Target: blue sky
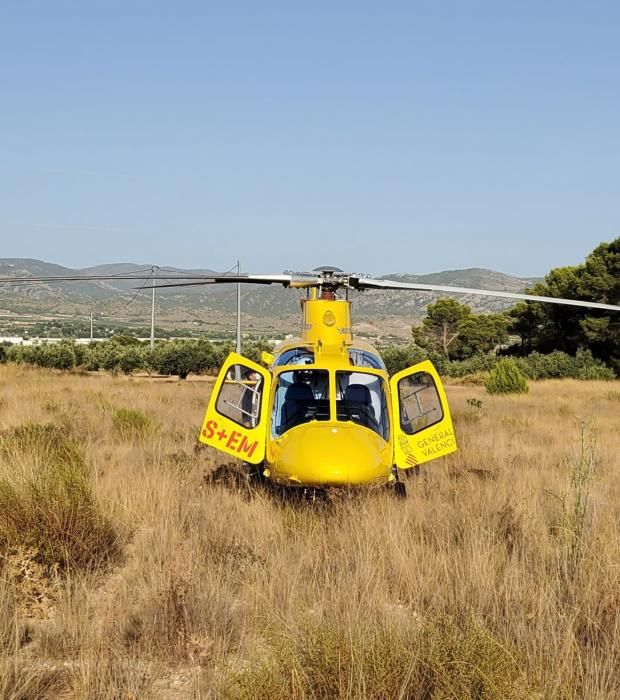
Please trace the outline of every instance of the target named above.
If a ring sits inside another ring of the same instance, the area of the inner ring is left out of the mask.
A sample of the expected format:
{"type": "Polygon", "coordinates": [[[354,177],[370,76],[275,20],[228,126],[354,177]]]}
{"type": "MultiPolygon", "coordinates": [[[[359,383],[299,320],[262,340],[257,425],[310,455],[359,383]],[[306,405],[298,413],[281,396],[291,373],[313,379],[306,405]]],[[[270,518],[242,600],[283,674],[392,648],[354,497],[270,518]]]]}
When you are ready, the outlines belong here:
{"type": "Polygon", "coordinates": [[[421,272],[480,265],[519,275],[542,275],[552,267],[581,262],[597,243],[619,236],[620,166],[620,4],[613,2],[309,2],[187,2],[20,0],[0,8],[0,257],[35,257],[70,266],[126,261],[226,269],[240,256],[244,268],[254,272],[306,269],[325,263],[367,273],[421,272]]]}

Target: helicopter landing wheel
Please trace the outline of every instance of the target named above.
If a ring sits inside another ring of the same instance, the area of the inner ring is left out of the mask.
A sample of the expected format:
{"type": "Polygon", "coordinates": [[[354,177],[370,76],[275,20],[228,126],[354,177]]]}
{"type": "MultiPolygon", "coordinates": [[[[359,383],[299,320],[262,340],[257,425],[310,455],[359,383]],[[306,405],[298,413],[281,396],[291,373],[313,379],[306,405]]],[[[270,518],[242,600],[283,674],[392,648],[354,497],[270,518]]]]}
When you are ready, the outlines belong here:
{"type": "Polygon", "coordinates": [[[243,465],[245,470],[247,480],[249,485],[259,485],[265,483],[265,478],[263,474],[263,464],[252,464],[244,461],[243,465]]]}
{"type": "Polygon", "coordinates": [[[406,485],[401,481],[397,481],[394,485],[394,495],[398,498],[403,499],[407,497],[406,485]]]}
{"type": "Polygon", "coordinates": [[[404,482],[400,478],[397,467],[393,465],[392,469],[392,473],[395,479],[392,485],[394,495],[400,499],[404,499],[407,495],[406,486],[404,482]]]}

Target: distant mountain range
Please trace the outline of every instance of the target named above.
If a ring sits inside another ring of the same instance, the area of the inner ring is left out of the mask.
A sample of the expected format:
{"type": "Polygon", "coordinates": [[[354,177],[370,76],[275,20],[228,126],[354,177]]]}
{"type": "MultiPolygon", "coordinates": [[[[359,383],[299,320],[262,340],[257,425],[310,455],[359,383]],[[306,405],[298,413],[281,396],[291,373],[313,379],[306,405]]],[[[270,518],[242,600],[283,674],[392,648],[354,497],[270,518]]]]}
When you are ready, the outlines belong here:
{"type": "MultiPolygon", "coordinates": [[[[91,308],[103,317],[120,315],[129,320],[143,319],[150,302],[150,291],[136,292],[141,283],[129,280],[27,284],[16,286],[0,286],[0,311],[22,314],[67,315],[75,314],[81,317],[91,308]]],[[[217,318],[227,325],[236,307],[236,292],[234,284],[158,290],[157,294],[158,304],[158,319],[170,323],[207,322],[212,326],[217,318]]],[[[369,334],[388,327],[398,335],[396,328],[408,329],[412,323],[425,315],[426,306],[439,295],[419,292],[372,290],[361,293],[352,293],[354,321],[359,328],[367,325],[369,334]]],[[[283,289],[279,286],[258,286],[242,285],[242,307],[244,314],[256,321],[255,327],[286,330],[292,323],[292,332],[297,330],[300,298],[304,295],[298,290],[283,289]]],[[[449,285],[519,292],[536,282],[538,278],[519,278],[488,269],[472,268],[424,274],[387,274],[384,278],[398,281],[449,285]]],[[[146,273],[152,268],[150,264],[116,263],[76,269],[32,259],[0,258],[0,276],[51,276],[146,273]]],[[[513,302],[487,297],[464,295],[458,298],[478,312],[489,312],[509,308],[513,302]]],[[[165,267],[166,272],[214,275],[212,270],[165,267]]]]}

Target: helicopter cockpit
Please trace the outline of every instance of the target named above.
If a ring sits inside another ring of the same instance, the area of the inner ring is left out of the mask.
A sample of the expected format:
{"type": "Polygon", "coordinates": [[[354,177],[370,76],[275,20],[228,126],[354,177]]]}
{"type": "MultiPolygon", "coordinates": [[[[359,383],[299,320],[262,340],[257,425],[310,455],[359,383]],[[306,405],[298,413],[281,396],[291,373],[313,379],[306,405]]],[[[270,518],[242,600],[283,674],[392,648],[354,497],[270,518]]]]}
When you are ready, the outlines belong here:
{"type": "MultiPolygon", "coordinates": [[[[313,421],[326,421],[330,419],[330,373],[324,369],[292,369],[279,374],[274,398],[272,418],[272,435],[277,438],[296,426],[313,421]]],[[[338,371],[333,375],[335,379],[336,411],[335,420],[344,422],[349,421],[365,427],[380,435],[386,442],[389,437],[389,418],[386,393],[383,379],[376,375],[361,371],[338,371]]]]}

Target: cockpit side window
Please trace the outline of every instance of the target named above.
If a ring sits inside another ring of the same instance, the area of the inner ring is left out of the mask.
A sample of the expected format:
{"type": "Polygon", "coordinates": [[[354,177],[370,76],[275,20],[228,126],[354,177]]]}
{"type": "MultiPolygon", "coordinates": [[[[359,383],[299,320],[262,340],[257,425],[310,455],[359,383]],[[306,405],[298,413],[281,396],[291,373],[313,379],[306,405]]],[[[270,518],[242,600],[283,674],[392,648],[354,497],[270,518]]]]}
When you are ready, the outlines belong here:
{"type": "Polygon", "coordinates": [[[349,348],[349,360],[351,365],[362,367],[368,367],[374,369],[386,370],[385,365],[379,355],[372,353],[368,351],[354,348],[349,348]]]}
{"type": "Polygon", "coordinates": [[[343,421],[351,421],[374,431],[387,441],[389,437],[389,417],[387,405],[387,399],[383,379],[374,375],[362,372],[336,372],[336,397],[337,419],[343,421]]]}
{"type": "Polygon", "coordinates": [[[275,366],[305,364],[314,364],[314,352],[310,349],[302,347],[297,347],[283,352],[276,360],[275,366]]]}
{"type": "Polygon", "coordinates": [[[315,420],[320,421],[329,420],[330,413],[329,400],[329,373],[325,370],[301,370],[283,371],[279,376],[273,404],[272,427],[272,435],[277,438],[293,427],[315,420]]]}

